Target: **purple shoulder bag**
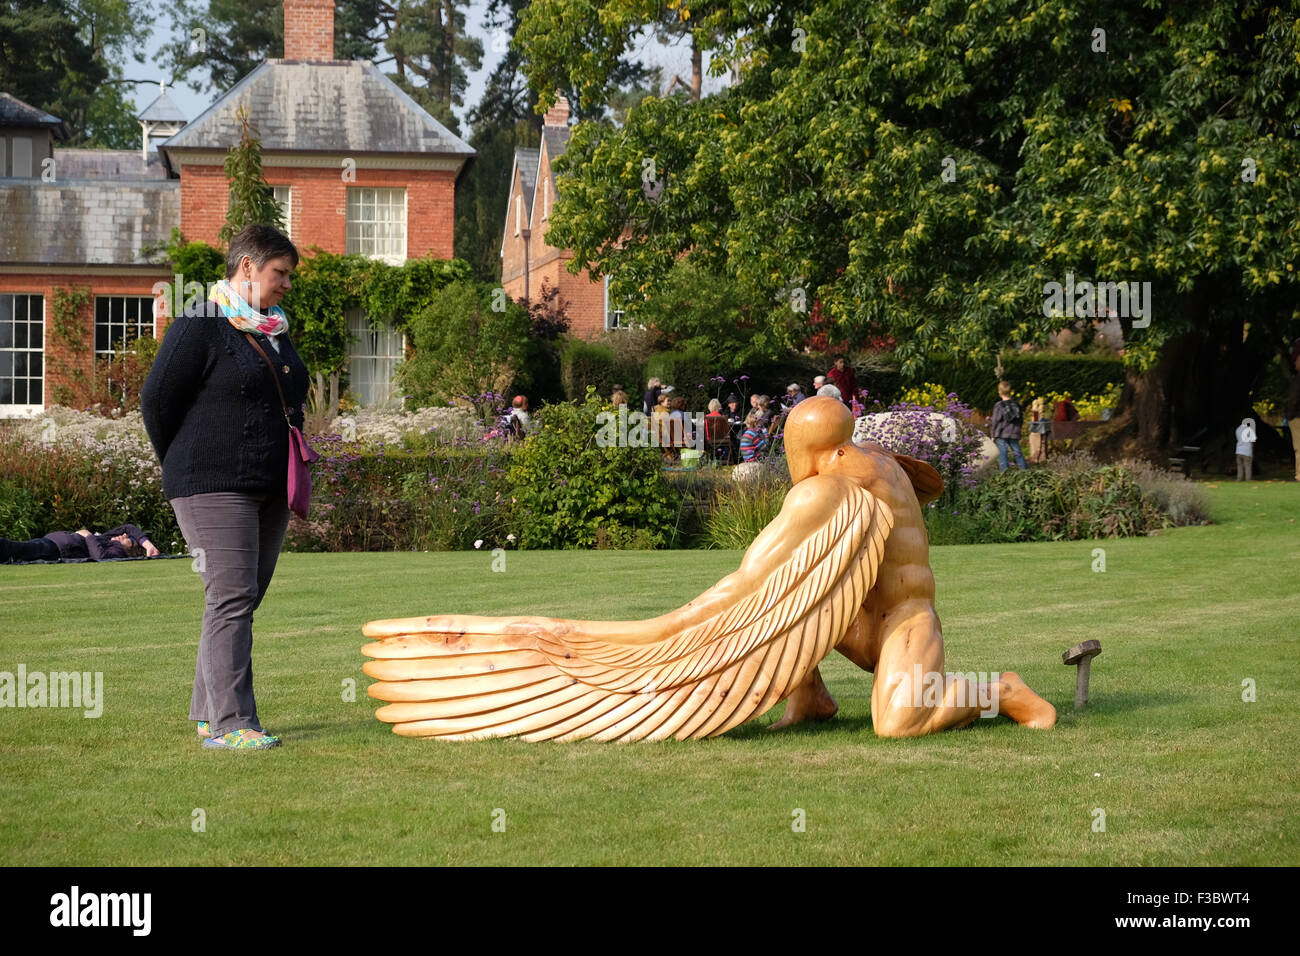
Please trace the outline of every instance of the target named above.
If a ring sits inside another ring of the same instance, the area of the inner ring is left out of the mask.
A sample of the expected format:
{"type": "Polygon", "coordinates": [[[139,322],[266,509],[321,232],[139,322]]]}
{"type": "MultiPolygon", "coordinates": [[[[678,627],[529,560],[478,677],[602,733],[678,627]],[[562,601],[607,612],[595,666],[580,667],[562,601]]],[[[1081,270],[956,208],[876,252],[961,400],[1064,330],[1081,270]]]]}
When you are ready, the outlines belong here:
{"type": "Polygon", "coordinates": [[[287,482],[287,497],[290,510],[305,520],[309,513],[312,485],[311,475],[308,465],[321,457],[306,441],[298,428],[291,423],[281,384],[273,364],[266,353],[251,334],[245,333],[247,339],[264,359],[271,371],[281,402],[286,422],[289,429],[289,448],[287,482]]]}

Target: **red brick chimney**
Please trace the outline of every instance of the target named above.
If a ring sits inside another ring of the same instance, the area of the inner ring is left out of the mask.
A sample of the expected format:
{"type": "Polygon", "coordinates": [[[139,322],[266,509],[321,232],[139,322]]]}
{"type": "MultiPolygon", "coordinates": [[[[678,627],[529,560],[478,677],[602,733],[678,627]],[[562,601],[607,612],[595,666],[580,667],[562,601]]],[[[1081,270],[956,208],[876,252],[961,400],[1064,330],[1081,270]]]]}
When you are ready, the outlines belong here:
{"type": "Polygon", "coordinates": [[[544,114],[544,126],[567,127],[570,110],[568,100],[563,95],[559,95],[552,107],[544,114]]]}
{"type": "Polygon", "coordinates": [[[334,59],[333,29],[334,23],[334,0],[283,0],[284,16],[284,59],[314,61],[334,59]]]}

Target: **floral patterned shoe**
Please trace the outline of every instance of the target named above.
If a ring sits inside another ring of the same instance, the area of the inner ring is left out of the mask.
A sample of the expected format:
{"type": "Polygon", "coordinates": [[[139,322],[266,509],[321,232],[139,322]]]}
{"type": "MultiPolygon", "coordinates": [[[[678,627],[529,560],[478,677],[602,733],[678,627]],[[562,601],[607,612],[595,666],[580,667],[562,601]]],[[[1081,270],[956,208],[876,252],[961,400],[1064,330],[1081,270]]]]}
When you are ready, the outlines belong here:
{"type": "Polygon", "coordinates": [[[280,738],[265,734],[259,737],[248,736],[257,732],[246,729],[239,729],[218,737],[210,737],[203,740],[201,746],[205,748],[232,749],[263,749],[279,746],[281,742],[280,738]]]}
{"type": "Polygon", "coordinates": [[[197,734],[202,738],[211,738],[210,729],[208,721],[199,721],[197,725],[197,734]]]}

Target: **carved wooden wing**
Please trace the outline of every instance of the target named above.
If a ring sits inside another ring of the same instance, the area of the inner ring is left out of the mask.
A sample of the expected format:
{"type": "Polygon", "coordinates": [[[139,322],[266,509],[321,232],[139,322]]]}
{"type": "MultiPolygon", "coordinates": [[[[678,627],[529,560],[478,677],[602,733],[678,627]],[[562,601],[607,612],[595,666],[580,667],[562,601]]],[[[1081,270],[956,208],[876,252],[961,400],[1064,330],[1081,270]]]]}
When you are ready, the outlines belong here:
{"type": "Polygon", "coordinates": [[[402,735],[465,739],[520,735],[530,740],[703,738],[719,734],[769,709],[797,687],[847,632],[874,581],[894,519],[888,507],[851,481],[835,476],[813,476],[792,487],[777,518],[753,541],[739,569],[687,605],[647,621],[578,621],[535,617],[489,618],[464,615],[435,616],[369,622],[362,630],[367,637],[365,673],[377,679],[368,693],[388,703],[375,714],[402,735]]]}

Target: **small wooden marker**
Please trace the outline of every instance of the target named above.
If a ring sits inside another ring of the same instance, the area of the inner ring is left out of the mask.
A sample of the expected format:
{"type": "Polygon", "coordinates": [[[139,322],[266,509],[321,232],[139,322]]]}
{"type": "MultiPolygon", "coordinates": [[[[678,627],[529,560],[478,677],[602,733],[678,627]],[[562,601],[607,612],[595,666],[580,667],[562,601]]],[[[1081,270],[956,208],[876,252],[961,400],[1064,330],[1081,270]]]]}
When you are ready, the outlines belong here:
{"type": "Polygon", "coordinates": [[[1088,690],[1091,659],[1101,653],[1101,646],[1098,640],[1087,640],[1071,648],[1063,654],[1063,664],[1068,665],[1077,665],[1076,682],[1075,709],[1081,708],[1087,704],[1089,699],[1088,690]]]}

